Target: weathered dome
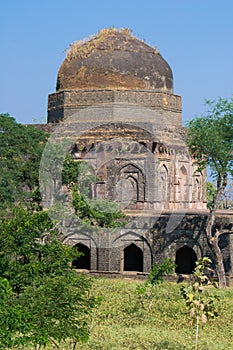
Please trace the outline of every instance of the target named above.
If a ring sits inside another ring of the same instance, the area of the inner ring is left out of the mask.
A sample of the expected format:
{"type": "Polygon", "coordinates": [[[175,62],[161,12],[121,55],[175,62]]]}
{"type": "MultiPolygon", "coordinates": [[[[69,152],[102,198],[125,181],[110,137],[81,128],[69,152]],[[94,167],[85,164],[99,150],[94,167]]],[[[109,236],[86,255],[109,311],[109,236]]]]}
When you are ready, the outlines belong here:
{"type": "Polygon", "coordinates": [[[151,89],[159,91],[173,92],[173,81],[172,72],[170,67],[157,50],[153,48],[136,38],[132,36],[128,29],[124,29],[118,30],[113,28],[101,30],[97,35],[90,39],[85,41],[79,41],[71,45],[66,58],[59,69],[57,83],[57,91],[72,89],[151,89]]]}

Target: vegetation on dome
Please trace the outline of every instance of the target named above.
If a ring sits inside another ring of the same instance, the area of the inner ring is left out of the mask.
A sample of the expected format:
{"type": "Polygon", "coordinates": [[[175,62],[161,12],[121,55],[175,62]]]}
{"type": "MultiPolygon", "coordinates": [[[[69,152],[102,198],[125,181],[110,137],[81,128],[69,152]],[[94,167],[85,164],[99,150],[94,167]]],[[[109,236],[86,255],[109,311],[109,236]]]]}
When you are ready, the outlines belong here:
{"type": "MultiPolygon", "coordinates": [[[[107,50],[113,50],[113,42],[116,37],[121,33],[124,37],[124,41],[126,45],[129,39],[134,39],[142,41],[132,35],[132,30],[128,28],[123,28],[117,29],[119,28],[110,27],[112,28],[101,29],[98,33],[93,35],[89,37],[75,42],[70,45],[65,51],[67,56],[66,57],[67,60],[71,60],[77,58],[83,59],[88,57],[96,51],[103,45],[103,48],[107,50]]],[[[158,53],[157,48],[154,48],[154,53],[158,53]]]]}

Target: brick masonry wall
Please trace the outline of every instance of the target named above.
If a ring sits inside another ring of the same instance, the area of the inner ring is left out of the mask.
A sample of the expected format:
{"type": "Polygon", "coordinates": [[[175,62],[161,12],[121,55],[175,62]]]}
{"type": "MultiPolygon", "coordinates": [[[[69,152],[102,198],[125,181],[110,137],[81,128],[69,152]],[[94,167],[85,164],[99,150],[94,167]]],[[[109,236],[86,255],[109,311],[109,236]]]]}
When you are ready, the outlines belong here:
{"type": "MultiPolygon", "coordinates": [[[[186,245],[194,250],[198,258],[205,256],[212,258],[212,255],[206,239],[205,228],[207,213],[199,212],[185,214],[177,226],[172,232],[166,232],[166,230],[169,220],[174,213],[168,212],[165,214],[152,214],[146,213],[142,216],[136,214],[129,216],[130,221],[126,227],[108,233],[106,228],[103,237],[99,237],[96,247],[91,247],[91,270],[96,271],[123,272],[124,249],[131,243],[135,244],[143,251],[143,272],[148,273],[153,262],[160,263],[166,258],[170,258],[175,262],[177,250],[186,245]],[[107,245],[105,238],[107,234],[108,240],[107,245]]],[[[232,258],[233,234],[232,229],[233,221],[232,212],[218,214],[217,225],[221,224],[224,228],[229,228],[229,234],[225,234],[220,240],[220,245],[223,255],[226,274],[229,280],[233,278],[233,263],[232,258]]],[[[76,232],[73,226],[72,231],[74,233],[69,235],[69,245],[73,242],[81,242],[85,244],[82,233],[76,232]]]]}
{"type": "Polygon", "coordinates": [[[67,90],[49,95],[48,100],[48,123],[53,123],[68,117],[74,114],[79,110],[90,106],[111,103],[132,104],[137,105],[154,110],[158,110],[160,113],[160,123],[163,123],[162,118],[168,124],[181,127],[182,122],[181,117],[182,106],[181,105],[181,96],[169,93],[165,93],[148,90],[102,90],[67,90]]]}

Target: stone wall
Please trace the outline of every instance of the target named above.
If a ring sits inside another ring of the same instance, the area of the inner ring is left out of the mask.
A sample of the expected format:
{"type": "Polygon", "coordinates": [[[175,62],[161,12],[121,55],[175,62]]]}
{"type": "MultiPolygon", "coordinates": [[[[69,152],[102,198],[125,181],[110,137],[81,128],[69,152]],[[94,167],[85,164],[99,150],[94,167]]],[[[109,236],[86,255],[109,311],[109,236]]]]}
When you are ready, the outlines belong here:
{"type": "Polygon", "coordinates": [[[48,98],[48,123],[58,122],[74,114],[79,110],[90,106],[114,103],[132,104],[137,105],[154,110],[158,110],[160,115],[159,120],[160,124],[177,126],[181,127],[182,123],[181,118],[181,113],[182,109],[181,102],[181,96],[180,96],[165,92],[158,92],[151,90],[103,90],[98,89],[94,90],[66,90],[51,94],[48,98]]]}
{"type": "MultiPolygon", "coordinates": [[[[92,187],[92,198],[105,199],[121,203],[129,221],[123,228],[114,230],[100,229],[94,234],[74,225],[63,237],[64,242],[73,245],[82,244],[87,246],[90,251],[90,261],[91,271],[101,271],[107,273],[127,273],[134,270],[131,264],[135,263],[135,272],[148,273],[153,262],[161,263],[166,258],[181,262],[189,271],[194,260],[207,255],[212,258],[210,249],[206,239],[205,230],[207,215],[206,208],[205,173],[195,174],[195,164],[187,149],[185,138],[186,129],[181,126],[181,97],[167,92],[144,90],[96,89],[94,90],[70,90],[60,91],[49,96],[48,115],[48,125],[54,125],[59,122],[58,138],[65,137],[71,144],[70,152],[75,160],[84,160],[90,164],[90,170],[98,179],[92,187]],[[134,190],[130,199],[126,197],[134,190]],[[185,258],[190,259],[188,266],[185,258]],[[130,264],[126,263],[127,259],[131,259],[130,264]],[[120,198],[116,198],[120,189],[120,198]]],[[[226,274],[229,280],[233,277],[233,251],[232,212],[219,213],[217,222],[230,230],[220,240],[226,274]]]]}
{"type": "MultiPolygon", "coordinates": [[[[143,272],[148,273],[153,262],[160,263],[166,258],[170,258],[175,262],[178,249],[188,246],[196,255],[197,259],[204,256],[208,256],[212,259],[212,254],[207,242],[205,231],[205,226],[208,212],[191,212],[184,214],[175,214],[171,212],[163,213],[144,213],[143,215],[128,213],[128,214],[128,222],[125,227],[115,230],[103,230],[103,237],[100,229],[97,239],[95,235],[96,247],[91,249],[91,271],[107,271],[111,272],[125,273],[124,268],[124,252],[125,248],[132,244],[136,245],[143,253],[143,272]]],[[[225,269],[228,280],[229,282],[233,276],[232,253],[233,231],[233,217],[231,212],[227,212],[218,213],[216,224],[229,229],[229,234],[224,234],[219,241],[223,256],[225,269]]],[[[74,245],[78,242],[86,245],[85,236],[73,227],[72,229],[73,233],[69,235],[69,241],[64,236],[64,242],[74,245]]]]}

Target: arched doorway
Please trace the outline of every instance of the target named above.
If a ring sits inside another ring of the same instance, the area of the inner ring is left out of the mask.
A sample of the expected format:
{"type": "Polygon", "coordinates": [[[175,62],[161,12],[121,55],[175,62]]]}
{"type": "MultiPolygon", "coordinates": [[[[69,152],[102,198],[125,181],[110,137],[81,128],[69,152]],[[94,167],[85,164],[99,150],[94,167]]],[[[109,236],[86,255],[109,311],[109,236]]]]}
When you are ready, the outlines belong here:
{"type": "Polygon", "coordinates": [[[72,266],[78,269],[85,269],[89,270],[90,268],[90,250],[86,245],[79,243],[74,246],[74,250],[75,249],[79,250],[77,251],[83,254],[72,262],[72,266]]]}
{"type": "Polygon", "coordinates": [[[141,249],[139,248],[134,244],[131,244],[125,248],[124,251],[124,271],[136,271],[143,272],[143,253],[141,249]]]}
{"type": "Polygon", "coordinates": [[[177,266],[175,271],[177,272],[175,273],[186,274],[191,274],[194,270],[196,266],[195,262],[197,261],[197,257],[196,254],[193,249],[187,246],[183,246],[183,247],[176,251],[176,258],[175,263],[177,266]]]}

